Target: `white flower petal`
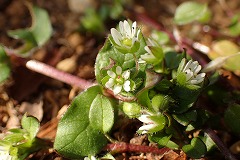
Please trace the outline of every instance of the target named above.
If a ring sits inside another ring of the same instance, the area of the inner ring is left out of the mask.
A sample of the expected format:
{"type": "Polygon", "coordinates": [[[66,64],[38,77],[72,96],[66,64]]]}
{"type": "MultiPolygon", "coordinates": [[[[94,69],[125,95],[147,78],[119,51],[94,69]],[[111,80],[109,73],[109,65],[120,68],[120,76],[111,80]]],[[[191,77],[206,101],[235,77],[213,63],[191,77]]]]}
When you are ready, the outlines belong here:
{"type": "Polygon", "coordinates": [[[199,76],[203,78],[205,77],[206,73],[201,73],[196,76],[198,77],[199,76]]]}
{"type": "Polygon", "coordinates": [[[124,31],[126,34],[126,38],[132,38],[131,31],[131,29],[129,24],[125,19],[124,24],[124,31]]]}
{"type": "Polygon", "coordinates": [[[130,85],[130,81],[128,80],[129,81],[125,81],[123,87],[126,92],[129,92],[131,90],[130,85]]]}
{"type": "Polygon", "coordinates": [[[122,86],[120,85],[115,85],[113,89],[114,95],[116,95],[120,93],[122,89],[122,86]]]}
{"type": "Polygon", "coordinates": [[[119,66],[117,66],[116,69],[116,73],[117,75],[121,75],[122,73],[122,68],[119,66]]]}
{"type": "Polygon", "coordinates": [[[116,74],[112,71],[108,70],[110,71],[107,71],[107,73],[111,78],[115,78],[116,76],[116,74]]]}
{"type": "Polygon", "coordinates": [[[148,119],[149,115],[145,114],[144,114],[139,117],[138,118],[141,122],[146,123],[153,123],[153,122],[149,117],[148,119]]]}
{"type": "Polygon", "coordinates": [[[190,60],[185,66],[183,70],[184,71],[190,68],[190,66],[192,62],[192,60],[190,60]]]}
{"type": "Polygon", "coordinates": [[[119,29],[121,34],[123,35],[124,33],[124,26],[122,21],[120,21],[119,24],[119,29]]]}
{"type": "Polygon", "coordinates": [[[198,65],[193,72],[194,72],[195,75],[198,74],[198,73],[201,69],[201,65],[198,65]]]}
{"type": "Polygon", "coordinates": [[[114,79],[112,78],[111,77],[105,85],[106,88],[112,88],[112,87],[114,84],[114,79]]]}
{"type": "Polygon", "coordinates": [[[120,41],[122,38],[121,34],[114,28],[113,27],[110,31],[114,41],[117,43],[115,44],[121,45],[121,42],[120,41]]]}
{"type": "Polygon", "coordinates": [[[136,20],[132,25],[132,36],[135,36],[136,32],[136,28],[137,30],[136,25],[136,20]]]}
{"type": "Polygon", "coordinates": [[[188,69],[185,71],[186,75],[186,81],[187,81],[193,77],[193,72],[189,69],[188,69]]]}
{"type": "Polygon", "coordinates": [[[149,130],[154,128],[155,126],[156,128],[156,124],[149,124],[141,126],[138,130],[149,131],[149,130]]]}
{"type": "Polygon", "coordinates": [[[144,49],[148,52],[146,53],[152,54],[152,53],[149,47],[147,46],[144,47],[144,49]]]}
{"type": "Polygon", "coordinates": [[[122,75],[122,76],[125,80],[129,79],[130,75],[130,71],[128,70],[126,71],[124,71],[122,75]]]}

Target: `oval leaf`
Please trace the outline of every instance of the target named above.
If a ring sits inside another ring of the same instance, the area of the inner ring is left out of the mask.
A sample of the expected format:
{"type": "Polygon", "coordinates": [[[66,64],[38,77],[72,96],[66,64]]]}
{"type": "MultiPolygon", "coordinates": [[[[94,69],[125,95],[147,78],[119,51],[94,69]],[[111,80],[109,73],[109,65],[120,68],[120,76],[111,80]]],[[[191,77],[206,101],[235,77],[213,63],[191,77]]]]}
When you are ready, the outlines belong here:
{"type": "Polygon", "coordinates": [[[94,100],[101,92],[101,88],[98,86],[93,86],[80,94],[74,99],[71,105],[60,121],[58,127],[54,147],[57,151],[57,152],[61,154],[65,157],[75,159],[83,157],[90,155],[94,155],[100,151],[106,144],[107,140],[100,130],[94,129],[90,123],[89,114],[90,108],[94,100]]]}
{"type": "Polygon", "coordinates": [[[202,4],[195,2],[194,2],[188,1],[190,2],[185,2],[178,6],[175,13],[174,20],[178,25],[182,25],[193,22],[193,21],[198,20],[203,22],[208,21],[210,17],[210,13],[206,4],[202,4]]]}
{"type": "Polygon", "coordinates": [[[101,131],[104,133],[108,132],[112,127],[114,122],[114,110],[111,101],[106,97],[100,94],[98,94],[93,101],[90,108],[89,115],[89,121],[93,128],[101,131]]]}
{"type": "Polygon", "coordinates": [[[19,49],[19,53],[26,56],[25,54],[29,53],[29,51],[36,47],[41,46],[50,38],[52,31],[51,23],[48,15],[47,11],[36,6],[33,6],[29,4],[31,3],[27,3],[27,5],[30,11],[32,18],[32,22],[33,22],[31,27],[26,29],[21,29],[10,31],[8,31],[8,35],[16,39],[21,39],[26,43],[21,47],[19,49]]]}

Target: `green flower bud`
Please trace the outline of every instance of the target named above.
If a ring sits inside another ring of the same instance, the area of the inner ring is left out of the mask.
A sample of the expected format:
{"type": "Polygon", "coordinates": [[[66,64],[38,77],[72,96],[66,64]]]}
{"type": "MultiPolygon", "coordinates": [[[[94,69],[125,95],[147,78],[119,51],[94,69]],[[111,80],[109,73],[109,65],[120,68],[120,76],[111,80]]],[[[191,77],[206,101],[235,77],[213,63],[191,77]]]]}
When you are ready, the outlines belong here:
{"type": "Polygon", "coordinates": [[[139,116],[141,113],[141,106],[137,103],[133,102],[129,103],[131,102],[124,102],[123,105],[123,111],[128,117],[133,118],[139,117],[139,116]]]}
{"type": "Polygon", "coordinates": [[[167,96],[169,95],[164,95],[159,94],[155,95],[152,99],[152,105],[153,109],[157,112],[160,110],[161,111],[167,110],[169,108],[169,104],[172,100],[171,97],[167,96]]]}

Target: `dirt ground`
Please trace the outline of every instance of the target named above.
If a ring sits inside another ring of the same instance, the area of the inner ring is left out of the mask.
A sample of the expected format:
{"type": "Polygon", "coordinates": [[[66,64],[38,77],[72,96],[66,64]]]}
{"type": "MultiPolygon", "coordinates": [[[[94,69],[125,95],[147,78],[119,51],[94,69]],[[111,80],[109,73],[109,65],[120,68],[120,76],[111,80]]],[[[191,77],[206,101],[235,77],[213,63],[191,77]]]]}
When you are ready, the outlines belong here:
{"type": "MultiPolygon", "coordinates": [[[[4,132],[10,128],[19,127],[21,118],[25,112],[38,118],[41,122],[41,128],[38,137],[48,139],[49,143],[53,142],[56,133],[57,123],[61,115],[67,108],[71,101],[81,90],[61,82],[31,71],[15,62],[12,66],[12,72],[11,76],[4,84],[0,85],[0,132],[4,132]]],[[[53,0],[49,1],[37,0],[31,0],[32,3],[47,10],[50,16],[53,28],[53,34],[50,40],[46,44],[31,55],[30,59],[34,59],[67,71],[72,74],[88,80],[94,81],[94,68],[95,58],[99,50],[103,45],[110,28],[115,26],[118,21],[114,20],[110,20],[106,22],[106,33],[99,35],[95,35],[89,32],[79,32],[80,20],[85,10],[91,5],[98,7],[104,2],[111,3],[107,0],[97,1],[92,0],[85,4],[86,6],[77,11],[73,8],[70,8],[67,0],[53,0]],[[70,58],[69,63],[60,64],[65,58],[70,58]],[[74,64],[69,67],[69,64],[74,64]]],[[[0,43],[7,47],[14,48],[20,46],[23,42],[11,38],[7,35],[7,31],[31,26],[31,17],[27,8],[22,0],[2,0],[0,3],[0,43]]],[[[147,13],[148,16],[166,27],[171,33],[173,26],[172,20],[176,7],[185,0],[170,0],[166,1],[156,0],[145,1],[131,0],[126,4],[123,16],[137,21],[140,19],[133,12],[147,13]]],[[[147,137],[143,135],[136,135],[135,132],[141,124],[138,120],[128,120],[126,124],[116,130],[113,134],[115,138],[124,142],[129,142],[135,144],[148,144],[147,137]]],[[[229,25],[230,21],[228,17],[218,1],[208,0],[203,1],[208,3],[214,14],[210,25],[216,30],[229,25]]],[[[182,34],[209,47],[216,39],[217,35],[201,32],[194,32],[192,25],[187,25],[179,28],[182,34]]],[[[52,159],[59,160],[64,159],[52,149],[40,151],[30,156],[28,159],[35,159],[48,160],[52,159]]],[[[165,156],[148,154],[144,155],[146,159],[162,159],[166,160],[175,159],[186,159],[186,155],[182,152],[178,151],[173,151],[165,156]]],[[[116,156],[117,159],[143,159],[143,154],[139,153],[124,153],[116,156]]],[[[235,13],[240,13],[240,1],[236,0],[228,0],[227,4],[231,11],[235,13]]],[[[230,135],[226,132],[219,133],[226,144],[227,142],[229,148],[237,138],[230,135]]],[[[139,21],[139,23],[142,27],[143,31],[147,34],[151,27],[143,22],[139,21]]],[[[234,83],[236,88],[240,89],[239,79],[237,76],[237,82],[234,83]]],[[[197,31],[199,26],[195,25],[197,31]]],[[[210,111],[215,109],[209,107],[210,111]]],[[[208,60],[204,54],[204,58],[208,60]]]]}

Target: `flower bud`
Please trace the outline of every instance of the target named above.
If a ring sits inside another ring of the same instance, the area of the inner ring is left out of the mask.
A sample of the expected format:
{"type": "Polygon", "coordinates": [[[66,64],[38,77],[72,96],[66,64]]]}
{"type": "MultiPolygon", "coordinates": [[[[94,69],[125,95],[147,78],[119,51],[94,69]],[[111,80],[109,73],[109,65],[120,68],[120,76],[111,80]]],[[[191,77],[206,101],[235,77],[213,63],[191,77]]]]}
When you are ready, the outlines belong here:
{"type": "Polygon", "coordinates": [[[169,108],[169,104],[171,100],[171,99],[172,98],[167,95],[158,94],[156,95],[152,98],[152,105],[153,109],[157,112],[160,110],[161,111],[163,111],[169,108]]]}
{"type": "Polygon", "coordinates": [[[134,102],[124,102],[123,105],[123,111],[128,117],[133,118],[139,117],[139,116],[141,113],[141,106],[138,104],[134,102]]]}

